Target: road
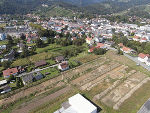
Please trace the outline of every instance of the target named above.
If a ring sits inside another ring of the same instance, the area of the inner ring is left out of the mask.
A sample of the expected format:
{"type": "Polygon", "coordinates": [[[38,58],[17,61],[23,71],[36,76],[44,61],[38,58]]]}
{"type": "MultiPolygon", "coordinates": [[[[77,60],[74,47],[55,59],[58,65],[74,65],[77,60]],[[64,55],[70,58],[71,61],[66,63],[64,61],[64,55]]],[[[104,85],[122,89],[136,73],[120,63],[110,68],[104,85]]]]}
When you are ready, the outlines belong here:
{"type": "Polygon", "coordinates": [[[17,77],[21,77],[26,75],[29,74],[35,73],[40,71],[45,70],[49,68],[52,68],[58,66],[60,64],[56,64],[42,69],[35,69],[35,70],[28,73],[23,73],[18,75],[17,77]]]}
{"type": "Polygon", "coordinates": [[[136,63],[141,65],[139,66],[141,66],[149,71],[150,71],[150,67],[146,65],[146,64],[139,61],[138,58],[139,57],[133,57],[125,53],[124,52],[124,56],[128,57],[130,59],[136,63]]]}
{"type": "MultiPolygon", "coordinates": [[[[149,71],[150,71],[150,66],[148,66],[144,63],[140,62],[138,59],[138,57],[133,57],[125,53],[124,52],[124,56],[125,56],[131,60],[138,64],[140,64],[140,66],[141,66],[149,71]]],[[[109,49],[115,51],[117,51],[117,49],[110,47],[106,47],[109,49]]]]}
{"type": "Polygon", "coordinates": [[[150,113],[150,99],[148,99],[140,109],[137,113],[150,113]]]}

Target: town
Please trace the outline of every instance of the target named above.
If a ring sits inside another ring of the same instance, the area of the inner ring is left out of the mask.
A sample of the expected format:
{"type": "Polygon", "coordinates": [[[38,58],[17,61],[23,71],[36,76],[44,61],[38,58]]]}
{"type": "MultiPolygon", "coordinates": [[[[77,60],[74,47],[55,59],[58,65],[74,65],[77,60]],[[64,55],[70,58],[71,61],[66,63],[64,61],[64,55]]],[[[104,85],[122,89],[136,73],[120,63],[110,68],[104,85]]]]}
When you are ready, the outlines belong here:
{"type": "MultiPolygon", "coordinates": [[[[1,16],[0,19],[0,70],[0,92],[1,97],[8,97],[16,93],[29,87],[35,86],[41,83],[67,73],[67,71],[72,70],[89,62],[98,59],[99,57],[109,53],[110,52],[117,52],[118,55],[126,57],[136,63],[136,67],[142,67],[148,71],[150,71],[150,30],[149,20],[141,26],[134,24],[112,22],[100,16],[96,18],[90,19],[79,19],[75,17],[72,19],[65,17],[51,17],[46,20],[42,20],[39,16],[32,14],[24,15],[24,19],[20,20],[14,19],[10,20],[9,17],[1,16]]],[[[58,79],[64,79],[68,76],[68,80],[74,80],[72,84],[81,86],[85,84],[82,83],[87,81],[81,80],[80,83],[76,83],[75,79],[81,76],[78,72],[73,77],[69,79],[69,75],[62,76],[62,77],[58,79]]],[[[128,68],[121,64],[115,63],[110,61],[106,58],[110,63],[108,67],[110,66],[111,70],[111,71],[121,65],[124,68],[128,68]],[[111,67],[113,65],[115,67],[111,67]]],[[[107,105],[112,107],[117,110],[120,105],[115,104],[116,106],[109,105],[107,102],[107,97],[101,100],[107,105]]],[[[95,85],[91,86],[87,85],[82,89],[91,89],[95,85]]],[[[75,98],[81,98],[84,102],[84,98],[80,95],[77,94],[75,98]]],[[[133,72],[136,70],[131,70],[130,74],[136,74],[139,72],[133,72]]],[[[145,74],[141,80],[145,80],[145,74]]],[[[101,98],[99,95],[96,99],[97,98],[101,98]]],[[[139,77],[140,82],[140,76],[136,75],[139,77]]],[[[91,67],[89,70],[93,68],[91,67]]]]}

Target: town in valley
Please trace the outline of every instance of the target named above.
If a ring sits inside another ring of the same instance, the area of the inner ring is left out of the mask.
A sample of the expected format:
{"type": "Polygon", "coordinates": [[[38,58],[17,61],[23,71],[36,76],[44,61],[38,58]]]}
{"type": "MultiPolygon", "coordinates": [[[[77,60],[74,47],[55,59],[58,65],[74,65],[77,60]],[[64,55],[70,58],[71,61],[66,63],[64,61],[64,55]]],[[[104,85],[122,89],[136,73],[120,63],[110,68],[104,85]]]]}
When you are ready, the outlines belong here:
{"type": "MultiPolygon", "coordinates": [[[[3,113],[149,113],[150,111],[150,72],[150,18],[145,17],[135,15],[125,16],[122,20],[122,16],[115,16],[119,13],[103,15],[105,14],[94,14],[94,16],[87,15],[85,16],[83,12],[78,12],[72,11],[73,16],[48,16],[43,14],[50,6],[44,3],[40,6],[45,9],[38,9],[39,12],[43,11],[42,16],[38,13],[14,14],[15,15],[7,14],[0,14],[0,112],[3,113]],[[83,17],[76,16],[81,14],[83,17]]],[[[56,11],[50,13],[55,14],[60,12],[58,11],[66,10],[60,6],[53,7],[56,11]]],[[[126,11],[133,11],[131,8],[126,11]]],[[[79,6],[85,8],[84,4],[83,6],[79,6]]]]}

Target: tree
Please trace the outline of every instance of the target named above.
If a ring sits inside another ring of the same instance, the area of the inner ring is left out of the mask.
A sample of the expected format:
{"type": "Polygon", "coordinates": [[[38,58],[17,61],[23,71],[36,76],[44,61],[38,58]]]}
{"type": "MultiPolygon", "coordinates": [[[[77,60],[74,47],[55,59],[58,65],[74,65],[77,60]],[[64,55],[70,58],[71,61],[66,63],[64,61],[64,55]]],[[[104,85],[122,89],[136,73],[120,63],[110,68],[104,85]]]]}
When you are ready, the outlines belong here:
{"type": "Polygon", "coordinates": [[[22,33],[20,37],[23,41],[24,40],[26,39],[26,36],[22,33]]]}
{"type": "Polygon", "coordinates": [[[120,49],[119,47],[118,49],[118,53],[119,55],[123,55],[123,53],[120,49]]]}
{"type": "Polygon", "coordinates": [[[11,36],[9,34],[7,37],[9,47],[10,46],[14,45],[13,44],[13,40],[11,36]]]}
{"type": "Polygon", "coordinates": [[[98,55],[102,55],[106,53],[106,49],[99,48],[95,48],[93,52],[94,54],[98,55]]]}
{"type": "Polygon", "coordinates": [[[10,80],[15,80],[15,79],[14,75],[10,75],[7,81],[10,82],[12,81],[10,80]]]}
{"type": "Polygon", "coordinates": [[[2,64],[2,66],[6,69],[10,67],[11,62],[9,61],[3,61],[2,64]]]}
{"type": "Polygon", "coordinates": [[[25,45],[22,50],[21,57],[24,58],[30,55],[30,53],[27,46],[25,45]]]}
{"type": "Polygon", "coordinates": [[[134,36],[136,34],[133,32],[132,31],[131,36],[134,36]]]}
{"type": "Polygon", "coordinates": [[[39,49],[40,48],[44,46],[44,43],[39,37],[36,41],[36,45],[39,49]]]}
{"type": "Polygon", "coordinates": [[[17,77],[16,80],[16,84],[17,88],[20,88],[24,86],[21,78],[19,77],[17,77]]]}

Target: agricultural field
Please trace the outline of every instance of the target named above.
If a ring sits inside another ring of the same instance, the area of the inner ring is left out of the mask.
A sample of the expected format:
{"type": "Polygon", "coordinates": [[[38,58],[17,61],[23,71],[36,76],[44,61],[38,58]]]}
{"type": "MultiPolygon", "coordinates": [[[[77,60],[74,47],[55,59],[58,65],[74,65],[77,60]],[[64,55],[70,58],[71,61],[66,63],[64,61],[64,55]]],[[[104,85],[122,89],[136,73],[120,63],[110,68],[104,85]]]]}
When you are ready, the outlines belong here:
{"type": "MultiPolygon", "coordinates": [[[[150,79],[148,76],[149,75],[147,71],[141,67],[136,67],[136,64],[125,57],[123,56],[118,55],[115,53],[111,51],[108,52],[108,53],[99,59],[96,60],[88,64],[84,65],[69,72],[64,73],[64,79],[76,90],[90,99],[94,102],[101,107],[102,111],[100,112],[105,113],[126,113],[126,108],[130,113],[130,108],[132,108],[133,113],[136,113],[140,107],[141,106],[143,105],[144,101],[150,97],[148,94],[143,98],[145,99],[141,99],[141,94],[144,93],[144,89],[142,92],[142,87],[148,87],[147,84],[148,84],[150,79]],[[138,102],[138,106],[134,107],[134,103],[138,100],[134,98],[134,95],[137,95],[137,97],[140,97],[141,102],[138,102]],[[126,103],[130,102],[130,97],[133,101],[131,107],[126,103]],[[139,92],[139,88],[140,89],[140,93],[138,96],[135,92],[139,92]],[[72,74],[72,77],[68,76],[72,74]],[[111,53],[111,56],[107,56],[110,55],[111,53]]],[[[49,109],[53,106],[57,106],[57,108],[60,108],[62,101],[60,101],[52,104],[46,105],[48,104],[44,105],[39,110],[38,112],[35,108],[35,112],[40,113],[42,113],[40,111],[47,113],[49,111],[52,113],[56,110],[49,109]]]]}
{"type": "MultiPolygon", "coordinates": [[[[57,84],[59,84],[58,87],[63,87],[55,91],[52,95],[46,95],[42,97],[44,98],[39,99],[40,103],[38,103],[32,107],[24,104],[20,104],[19,107],[15,107],[15,111],[18,110],[22,110],[29,107],[29,111],[32,113],[52,113],[61,107],[61,104],[67,100],[70,97],[77,93],[81,93],[82,94],[91,100],[101,108],[101,113],[130,113],[130,110],[132,110],[132,113],[136,113],[148,98],[150,98],[149,93],[146,92],[145,94],[145,88],[149,92],[150,88],[149,82],[150,80],[148,71],[141,67],[136,65],[136,64],[127,58],[123,56],[119,55],[112,51],[108,51],[105,55],[100,56],[97,58],[90,54],[89,53],[89,57],[94,58],[94,60],[89,61],[89,59],[81,65],[77,67],[61,73],[60,75],[43,83],[23,91],[25,95],[19,94],[23,97],[30,93],[30,95],[35,92],[38,87],[37,95],[39,96],[54,88],[53,87],[57,84]],[[57,95],[52,100],[49,96],[57,95]],[[135,107],[134,103],[138,103],[135,107]],[[40,87],[44,87],[45,91],[44,89],[40,87]],[[58,95],[58,93],[61,94],[62,95],[58,95]],[[49,97],[49,99],[45,100],[49,97]],[[20,106],[25,105],[22,107],[20,106]]],[[[75,57],[71,59],[80,59],[80,58],[84,59],[84,52],[75,57]]],[[[53,72],[49,69],[41,72],[44,74],[47,72],[53,72]]],[[[52,75],[59,74],[55,69],[52,75]]],[[[31,100],[26,103],[30,103],[32,105],[34,101],[31,100]]],[[[85,58],[87,58],[86,56],[85,54],[85,58]]],[[[18,95],[16,95],[18,99],[18,95]]],[[[37,98],[35,95],[35,99],[37,98]]],[[[26,98],[24,101],[26,102],[26,98]]]]}

